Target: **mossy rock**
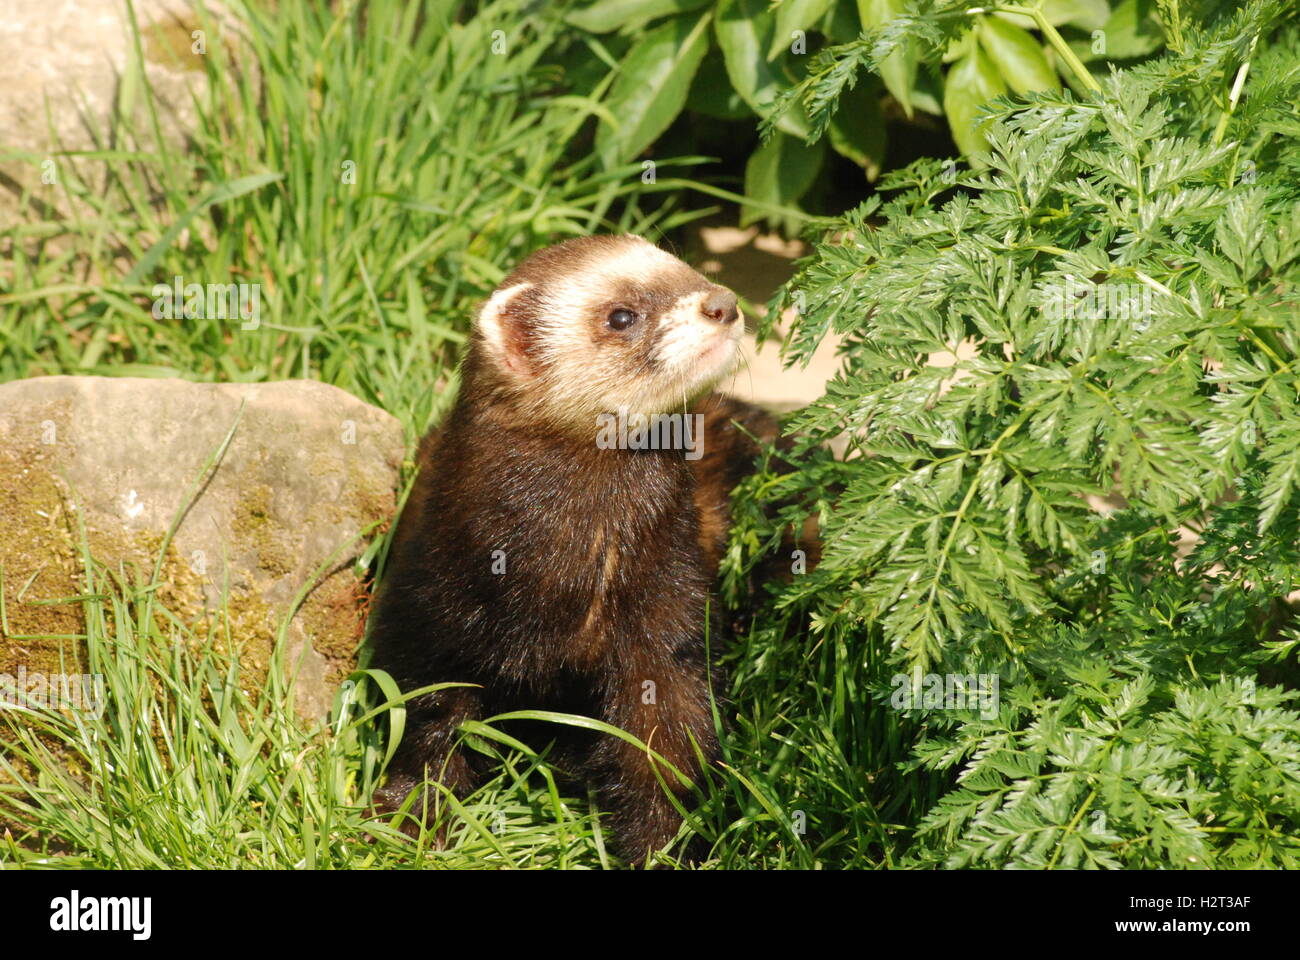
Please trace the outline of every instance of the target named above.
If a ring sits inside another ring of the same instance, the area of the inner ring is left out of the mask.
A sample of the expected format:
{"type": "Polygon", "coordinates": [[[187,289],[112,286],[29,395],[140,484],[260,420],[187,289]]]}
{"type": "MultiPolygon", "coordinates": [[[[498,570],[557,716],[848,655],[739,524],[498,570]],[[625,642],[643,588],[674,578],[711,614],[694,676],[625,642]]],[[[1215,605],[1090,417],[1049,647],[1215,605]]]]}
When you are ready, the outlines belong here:
{"type": "Polygon", "coordinates": [[[299,711],[318,718],[329,708],[331,687],[352,668],[363,629],[364,585],[353,572],[357,558],[392,518],[405,446],[402,427],[395,418],[331,386],[307,380],[249,385],[124,378],[48,377],[0,384],[0,559],[5,619],[0,628],[0,674],[77,672],[82,667],[74,637],[85,632],[79,603],[41,604],[83,592],[82,529],[94,560],[146,583],[167,543],[157,594],[165,608],[201,633],[223,610],[242,661],[256,674],[266,671],[279,628],[305,589],[305,599],[288,622],[286,653],[299,668],[296,690],[299,711]],[[204,471],[234,427],[230,443],[214,466],[204,471]],[[169,543],[166,533],[180,519],[169,543]]]}

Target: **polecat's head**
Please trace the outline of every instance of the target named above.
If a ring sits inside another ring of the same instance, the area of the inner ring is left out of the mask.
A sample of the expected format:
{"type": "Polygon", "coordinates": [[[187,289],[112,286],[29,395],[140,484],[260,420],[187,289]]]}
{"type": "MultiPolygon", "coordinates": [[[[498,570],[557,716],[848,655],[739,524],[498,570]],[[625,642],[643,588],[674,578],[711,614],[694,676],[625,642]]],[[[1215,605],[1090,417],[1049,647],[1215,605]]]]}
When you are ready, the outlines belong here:
{"type": "Polygon", "coordinates": [[[677,412],[734,368],[743,327],[734,294],[704,278],[680,260],[638,236],[595,236],[570,240],[531,254],[495,291],[480,310],[475,347],[479,361],[494,370],[496,387],[513,393],[551,422],[590,426],[594,415],[626,408],[633,413],[677,412]]]}

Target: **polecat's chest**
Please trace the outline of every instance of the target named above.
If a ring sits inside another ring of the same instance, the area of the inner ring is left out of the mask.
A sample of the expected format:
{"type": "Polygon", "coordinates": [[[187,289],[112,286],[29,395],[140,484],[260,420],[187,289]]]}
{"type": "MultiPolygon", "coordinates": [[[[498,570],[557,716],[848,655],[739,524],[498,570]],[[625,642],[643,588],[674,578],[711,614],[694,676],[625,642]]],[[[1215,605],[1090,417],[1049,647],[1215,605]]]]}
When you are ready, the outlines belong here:
{"type": "Polygon", "coordinates": [[[485,458],[446,456],[434,477],[424,515],[443,517],[442,535],[430,543],[439,583],[431,591],[431,614],[438,622],[459,624],[466,644],[486,670],[527,684],[563,669],[587,671],[620,654],[623,645],[662,646],[666,656],[703,629],[711,578],[698,543],[699,520],[694,497],[695,480],[687,466],[666,456],[638,457],[603,451],[558,455],[554,449],[530,450],[524,442],[485,458]]]}

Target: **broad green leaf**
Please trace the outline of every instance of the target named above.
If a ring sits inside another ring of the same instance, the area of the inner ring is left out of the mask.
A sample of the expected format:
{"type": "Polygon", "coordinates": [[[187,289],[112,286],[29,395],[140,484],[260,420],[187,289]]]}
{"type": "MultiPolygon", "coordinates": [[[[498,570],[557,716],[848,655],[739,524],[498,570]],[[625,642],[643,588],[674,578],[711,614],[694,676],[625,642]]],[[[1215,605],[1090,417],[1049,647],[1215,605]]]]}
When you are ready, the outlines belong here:
{"type": "MultiPolygon", "coordinates": [[[[1055,26],[1067,24],[1087,30],[1100,29],[1112,14],[1108,0],[1043,0],[1041,7],[1048,22],[1055,26]]],[[[1034,18],[1019,14],[997,11],[994,16],[1014,25],[1027,30],[1037,29],[1034,18]]]]}
{"type": "Polygon", "coordinates": [[[1109,0],[1046,0],[1042,5],[1043,13],[1050,24],[1057,26],[1068,24],[1086,30],[1100,29],[1105,25],[1111,14],[1109,0]]]}
{"type": "MultiPolygon", "coordinates": [[[[824,153],[824,141],[819,141],[810,147],[801,139],[777,131],[769,141],[761,146],[750,157],[746,165],[745,190],[746,195],[767,203],[779,206],[793,206],[813,184],[821,167],[824,153]]],[[[746,225],[762,217],[762,211],[747,207],[742,214],[742,225],[746,225]]]]}
{"type": "Polygon", "coordinates": [[[943,83],[941,75],[935,74],[928,71],[918,71],[915,83],[911,91],[911,97],[914,109],[937,115],[943,112],[940,102],[942,95],[943,83]]]}
{"type": "Polygon", "coordinates": [[[977,41],[975,30],[969,30],[959,37],[950,41],[942,57],[942,63],[951,63],[969,54],[972,47],[977,41]]]}
{"type": "MultiPolygon", "coordinates": [[[[880,74],[887,88],[899,103],[909,118],[914,114],[913,91],[916,75],[916,55],[910,42],[906,42],[885,59],[880,68],[880,74]]],[[[864,29],[873,29],[881,26],[901,13],[904,7],[904,0],[857,0],[859,16],[864,29]]]]}
{"type": "Polygon", "coordinates": [[[949,72],[944,92],[944,107],[954,139],[963,154],[969,157],[985,148],[986,144],[982,133],[974,128],[974,120],[978,109],[985,103],[1007,92],[1001,75],[980,46],[974,46],[969,55],[958,61],[949,72]]]}
{"type": "Polygon", "coordinates": [[[876,82],[860,82],[853,89],[844,94],[829,127],[831,146],[839,153],[861,166],[868,180],[874,182],[880,174],[884,159],[887,142],[884,117],[880,105],[880,89],[876,82]]]}
{"type": "MultiPolygon", "coordinates": [[[[771,43],[775,28],[775,21],[764,0],[723,0],[718,9],[715,31],[724,55],[728,75],[735,90],[760,115],[765,115],[778,92],[789,85],[789,80],[767,61],[765,53],[771,43]]],[[[777,122],[778,129],[796,137],[807,137],[809,130],[806,112],[801,105],[795,104],[777,122]]]]}
{"type": "Polygon", "coordinates": [[[709,0],[597,0],[597,2],[585,8],[569,13],[565,18],[566,22],[578,28],[596,33],[603,33],[626,27],[635,27],[661,16],[695,10],[707,4],[709,0]]]}
{"type": "Polygon", "coordinates": [[[832,0],[783,0],[777,8],[774,33],[767,55],[769,61],[775,60],[782,51],[789,50],[794,40],[793,33],[800,30],[807,32],[826,12],[830,7],[832,0]]]}
{"type": "Polygon", "coordinates": [[[998,18],[1022,28],[1028,30],[1036,29],[1036,21],[1031,17],[1014,13],[1008,13],[1001,11],[994,11],[991,16],[998,18]]]}
{"type": "Polygon", "coordinates": [[[1147,16],[1147,5],[1136,0],[1123,0],[1114,9],[1103,29],[1106,48],[1102,56],[1111,59],[1125,59],[1144,56],[1158,48],[1163,42],[1163,35],[1158,24],[1147,16]]]}
{"type": "Polygon", "coordinates": [[[713,48],[706,55],[695,76],[687,102],[687,109],[717,118],[731,120],[754,116],[754,111],[734,89],[728,77],[723,56],[719,49],[713,48]]]}
{"type": "Polygon", "coordinates": [[[977,29],[980,43],[1012,90],[1019,94],[1059,89],[1057,75],[1048,62],[1035,38],[1027,32],[1001,19],[991,17],[982,18],[977,29]]]}
{"type": "Polygon", "coordinates": [[[682,109],[696,71],[708,48],[708,25],[711,14],[705,13],[697,18],[677,17],[647,33],[629,52],[605,105],[619,121],[618,129],[604,122],[597,132],[596,149],[606,166],[613,166],[637,156],[663,132],[682,109]]]}
{"type": "Polygon", "coordinates": [[[835,2],[820,22],[820,30],[835,43],[847,43],[856,39],[860,34],[862,29],[855,3],[835,2]]]}

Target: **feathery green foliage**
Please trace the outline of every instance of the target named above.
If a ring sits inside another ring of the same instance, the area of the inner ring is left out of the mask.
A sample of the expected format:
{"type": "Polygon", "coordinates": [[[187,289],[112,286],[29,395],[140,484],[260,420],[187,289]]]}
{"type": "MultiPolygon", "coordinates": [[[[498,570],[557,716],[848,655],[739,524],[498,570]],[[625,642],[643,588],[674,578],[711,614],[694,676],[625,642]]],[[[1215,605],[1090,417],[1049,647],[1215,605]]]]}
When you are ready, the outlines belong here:
{"type": "MultiPolygon", "coordinates": [[[[785,340],[791,362],[808,356],[829,330],[844,335],[843,367],[822,398],[792,420],[807,442],[798,472],[754,477],[735,497],[743,515],[728,561],[733,578],[779,541],[780,523],[763,519],[762,504],[783,504],[784,520],[818,512],[825,547],[821,565],[782,590],[747,655],[808,624],[819,657],[837,659],[831,675],[856,678],[857,704],[878,732],[868,749],[893,767],[862,793],[917,832],[907,862],[1005,866],[1300,866],[1300,716],[1295,712],[1297,611],[1288,596],[1300,587],[1300,40],[1287,5],[1251,2],[1227,19],[1182,22],[1165,58],[1107,76],[1094,96],[1048,93],[998,100],[986,111],[989,152],[979,173],[928,159],[884,179],[892,194],[824,225],[824,238],[768,313],[797,310],[785,340]],[[890,708],[890,677],[911,670],[998,675],[1001,707],[996,713],[890,708]],[[816,447],[839,437],[848,445],[842,462],[816,447]],[[931,807],[922,797],[953,788],[931,807]]],[[[762,680],[741,676],[742,692],[762,680]]]]}

